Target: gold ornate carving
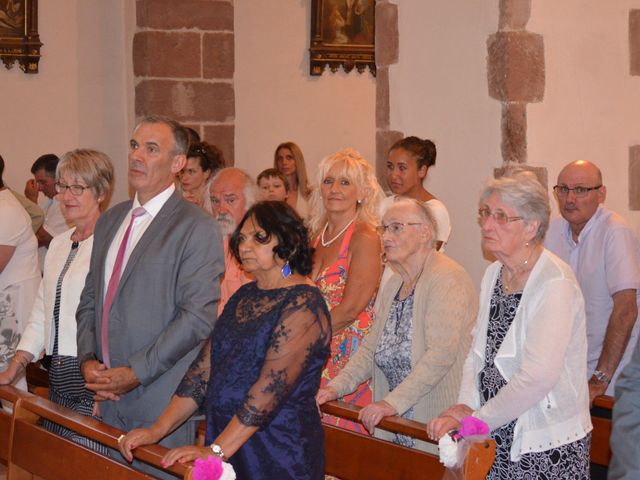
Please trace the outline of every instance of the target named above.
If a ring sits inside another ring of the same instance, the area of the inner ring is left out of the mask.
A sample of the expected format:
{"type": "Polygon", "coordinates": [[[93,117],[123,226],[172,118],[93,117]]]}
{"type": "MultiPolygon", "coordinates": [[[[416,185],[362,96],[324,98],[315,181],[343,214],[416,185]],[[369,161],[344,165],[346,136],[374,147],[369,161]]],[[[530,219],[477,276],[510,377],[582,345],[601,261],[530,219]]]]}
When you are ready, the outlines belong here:
{"type": "Polygon", "coordinates": [[[38,0],[8,0],[0,3],[0,58],[7,69],[11,69],[17,61],[22,71],[29,74],[38,73],[38,65],[40,57],[41,44],[38,32],[38,0]]]}

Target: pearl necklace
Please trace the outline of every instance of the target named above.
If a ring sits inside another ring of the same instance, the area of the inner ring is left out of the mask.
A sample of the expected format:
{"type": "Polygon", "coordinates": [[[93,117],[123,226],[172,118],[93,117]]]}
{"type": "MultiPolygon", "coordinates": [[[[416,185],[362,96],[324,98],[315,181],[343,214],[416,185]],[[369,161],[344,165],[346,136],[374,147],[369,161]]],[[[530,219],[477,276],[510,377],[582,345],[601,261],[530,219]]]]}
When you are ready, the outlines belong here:
{"type": "Polygon", "coordinates": [[[328,221],[324,227],[323,231],[322,231],[320,240],[323,247],[327,247],[340,237],[351,225],[355,220],[356,220],[357,216],[357,214],[352,220],[348,222],[342,230],[336,235],[328,241],[325,241],[325,234],[329,225],[328,221]]]}

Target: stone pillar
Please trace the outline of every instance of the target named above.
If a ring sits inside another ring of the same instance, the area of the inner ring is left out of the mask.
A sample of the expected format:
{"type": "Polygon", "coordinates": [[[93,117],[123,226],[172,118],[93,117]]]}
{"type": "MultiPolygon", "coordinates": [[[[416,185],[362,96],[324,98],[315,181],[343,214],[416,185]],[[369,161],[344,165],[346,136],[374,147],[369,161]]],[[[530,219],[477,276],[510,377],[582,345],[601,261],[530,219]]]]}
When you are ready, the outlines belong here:
{"type": "MultiPolygon", "coordinates": [[[[640,210],[640,145],[633,145],[629,147],[629,167],[628,171],[629,179],[629,206],[630,210],[636,211],[640,210]]],[[[633,76],[640,76],[640,9],[634,9],[629,11],[629,41],[630,63],[630,74],[633,76]]]]}
{"type": "Polygon", "coordinates": [[[135,81],[135,112],[137,119],[147,115],[163,115],[171,117],[199,132],[203,140],[216,145],[223,151],[226,163],[231,166],[234,162],[234,143],[235,99],[233,79],[234,73],[234,12],[232,0],[136,0],[137,29],[133,41],[133,66],[135,81]]]}
{"type": "Polygon", "coordinates": [[[542,36],[525,30],[530,14],[531,0],[500,0],[500,15],[498,32],[490,36],[487,41],[487,70],[489,95],[502,103],[502,142],[501,149],[504,162],[527,163],[527,128],[526,103],[543,101],[545,82],[544,44],[542,36]]]}
{"type": "Polygon", "coordinates": [[[387,151],[396,141],[404,137],[403,132],[390,131],[390,103],[389,80],[389,66],[398,62],[399,54],[398,7],[388,0],[377,0],[375,9],[375,48],[376,70],[376,170],[378,179],[383,189],[387,188],[385,172],[386,167],[387,151]]]}

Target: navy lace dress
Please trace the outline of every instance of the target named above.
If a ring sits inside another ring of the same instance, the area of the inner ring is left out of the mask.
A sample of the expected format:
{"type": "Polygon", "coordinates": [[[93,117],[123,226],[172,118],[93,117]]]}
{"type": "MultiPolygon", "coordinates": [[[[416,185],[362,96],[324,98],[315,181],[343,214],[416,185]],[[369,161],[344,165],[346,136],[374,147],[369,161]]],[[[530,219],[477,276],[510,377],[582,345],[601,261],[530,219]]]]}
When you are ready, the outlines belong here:
{"type": "Polygon", "coordinates": [[[206,443],[211,444],[235,416],[245,425],[260,428],[230,459],[239,479],[324,479],[324,434],[315,401],[323,366],[328,355],[331,336],[330,316],[323,298],[316,286],[302,285],[262,291],[254,282],[243,286],[231,297],[216,325],[211,337],[210,347],[206,346],[191,367],[175,393],[180,396],[190,396],[205,409],[206,417],[206,443]]]}

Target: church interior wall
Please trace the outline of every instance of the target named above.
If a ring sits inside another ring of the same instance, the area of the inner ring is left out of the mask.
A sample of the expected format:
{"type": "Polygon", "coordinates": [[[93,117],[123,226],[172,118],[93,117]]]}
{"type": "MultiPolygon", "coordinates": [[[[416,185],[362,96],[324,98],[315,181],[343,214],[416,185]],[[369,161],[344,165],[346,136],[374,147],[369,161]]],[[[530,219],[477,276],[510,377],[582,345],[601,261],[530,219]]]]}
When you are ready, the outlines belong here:
{"type": "Polygon", "coordinates": [[[311,2],[306,0],[275,0],[267,2],[235,2],[236,69],[234,78],[236,103],[235,165],[254,175],[273,165],[273,154],[276,146],[285,141],[293,141],[301,147],[312,179],[315,175],[317,164],[326,156],[344,147],[353,147],[375,166],[375,78],[367,71],[361,74],[354,70],[348,74],[341,70],[333,74],[327,68],[321,76],[309,76],[309,52],[311,2]]]}
{"type": "Polygon", "coordinates": [[[127,143],[130,127],[133,122],[131,103],[133,94],[131,75],[131,26],[135,18],[135,3],[124,0],[66,0],[62,2],[39,1],[39,30],[43,46],[38,75],[26,75],[15,64],[11,70],[2,69],[0,73],[1,101],[0,143],[1,153],[6,162],[5,175],[8,185],[21,192],[33,162],[40,155],[46,153],[60,154],[77,147],[95,148],[108,153],[115,162],[117,181],[114,202],[127,197],[126,161],[127,143]]]}

